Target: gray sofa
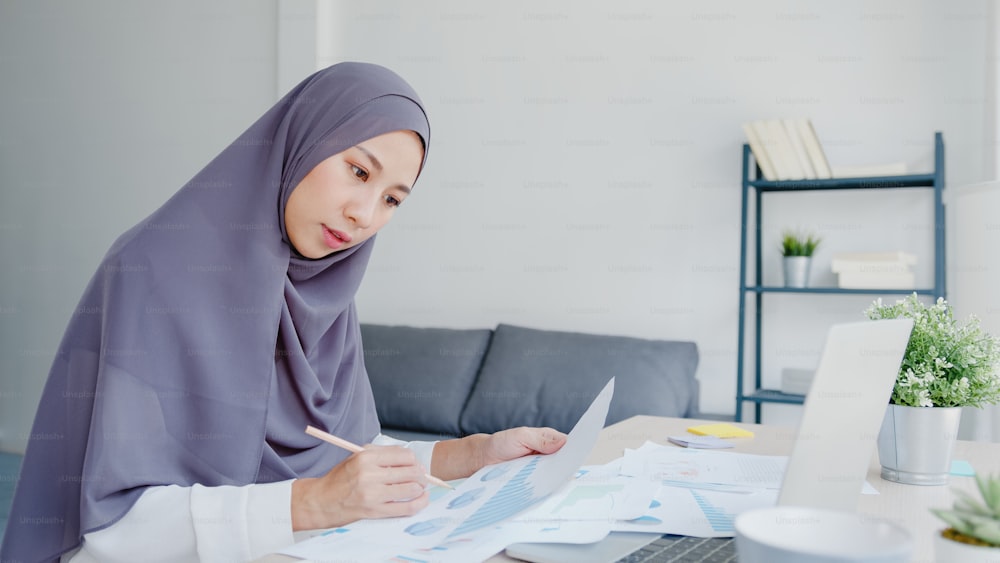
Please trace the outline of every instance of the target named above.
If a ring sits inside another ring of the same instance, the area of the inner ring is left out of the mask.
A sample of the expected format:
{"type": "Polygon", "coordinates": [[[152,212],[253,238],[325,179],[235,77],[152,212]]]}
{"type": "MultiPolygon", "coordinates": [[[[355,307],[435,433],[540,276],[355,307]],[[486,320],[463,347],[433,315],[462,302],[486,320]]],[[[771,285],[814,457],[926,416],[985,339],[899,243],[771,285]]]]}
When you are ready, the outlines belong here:
{"type": "Polygon", "coordinates": [[[365,360],[384,434],[407,440],[430,440],[457,437],[480,432],[489,433],[517,426],[549,426],[567,433],[608,380],[615,375],[616,385],[606,424],[611,424],[637,414],[688,417],[698,417],[699,386],[695,376],[699,354],[694,342],[657,340],[535,329],[501,324],[495,329],[453,329],[361,324],[365,360]]]}

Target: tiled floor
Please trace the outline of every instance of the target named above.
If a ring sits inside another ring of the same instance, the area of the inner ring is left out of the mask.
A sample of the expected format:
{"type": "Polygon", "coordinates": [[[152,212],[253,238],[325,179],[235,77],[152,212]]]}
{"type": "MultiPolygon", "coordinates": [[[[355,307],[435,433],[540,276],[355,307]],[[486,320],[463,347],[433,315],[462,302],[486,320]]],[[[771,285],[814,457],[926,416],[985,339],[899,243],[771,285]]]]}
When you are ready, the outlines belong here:
{"type": "Polygon", "coordinates": [[[0,452],[0,542],[2,542],[4,531],[6,527],[11,503],[21,461],[22,456],[8,453],[0,452]]]}

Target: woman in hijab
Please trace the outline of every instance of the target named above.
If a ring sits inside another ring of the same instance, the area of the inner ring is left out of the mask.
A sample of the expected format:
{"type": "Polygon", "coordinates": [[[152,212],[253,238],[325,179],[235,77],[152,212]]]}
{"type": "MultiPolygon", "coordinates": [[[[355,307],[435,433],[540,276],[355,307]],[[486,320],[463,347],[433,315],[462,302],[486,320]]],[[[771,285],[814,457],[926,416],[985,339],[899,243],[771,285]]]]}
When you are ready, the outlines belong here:
{"type": "Polygon", "coordinates": [[[293,532],[338,526],[362,518],[410,515],[427,505],[426,472],[447,480],[467,476],[486,464],[560,449],[566,436],[548,428],[522,428],[440,442],[371,446],[354,455],[303,433],[308,424],[358,444],[395,442],[381,435],[364,363],[355,299],[377,232],[409,195],[426,159],[430,128],[418,96],[400,77],[385,68],[363,63],[342,63],[318,72],[300,83],[161,207],[114,242],[84,293],[60,346],[38,407],[0,555],[3,561],[247,561],[293,542],[293,532]]]}

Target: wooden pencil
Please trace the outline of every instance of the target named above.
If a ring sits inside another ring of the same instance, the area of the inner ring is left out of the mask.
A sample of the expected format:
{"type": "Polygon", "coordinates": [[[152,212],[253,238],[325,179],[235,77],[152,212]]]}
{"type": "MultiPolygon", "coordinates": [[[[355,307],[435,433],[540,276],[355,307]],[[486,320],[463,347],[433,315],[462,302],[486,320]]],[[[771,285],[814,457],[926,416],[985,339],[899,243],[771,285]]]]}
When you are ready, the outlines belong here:
{"type": "MultiPolygon", "coordinates": [[[[363,451],[365,448],[316,428],[310,425],[306,427],[305,433],[347,450],[355,453],[363,451]]],[[[429,474],[424,475],[430,483],[449,489],[454,488],[446,482],[429,474]]]]}

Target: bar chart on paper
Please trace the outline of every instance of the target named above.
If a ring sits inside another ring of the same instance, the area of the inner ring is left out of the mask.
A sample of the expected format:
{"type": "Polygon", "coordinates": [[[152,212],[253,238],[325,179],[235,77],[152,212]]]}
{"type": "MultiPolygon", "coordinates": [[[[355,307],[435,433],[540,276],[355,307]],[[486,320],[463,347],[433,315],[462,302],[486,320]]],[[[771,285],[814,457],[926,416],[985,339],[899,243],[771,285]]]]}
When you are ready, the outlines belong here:
{"type": "Polygon", "coordinates": [[[737,493],[697,489],[675,486],[662,486],[642,517],[617,523],[613,529],[617,531],[652,532],[668,533],[700,537],[730,537],[734,535],[734,520],[737,515],[746,510],[776,505],[777,491],[763,490],[756,493],[737,493]]]}
{"type": "Polygon", "coordinates": [[[691,489],[690,492],[711,528],[717,532],[734,532],[734,519],[735,515],[714,504],[703,495],[691,489]]]}
{"type": "Polygon", "coordinates": [[[531,484],[530,479],[536,468],[540,457],[536,456],[513,477],[491,498],[486,502],[451,533],[448,537],[455,537],[491,525],[499,523],[528,507],[538,500],[534,498],[533,493],[534,488],[531,484]]]}

